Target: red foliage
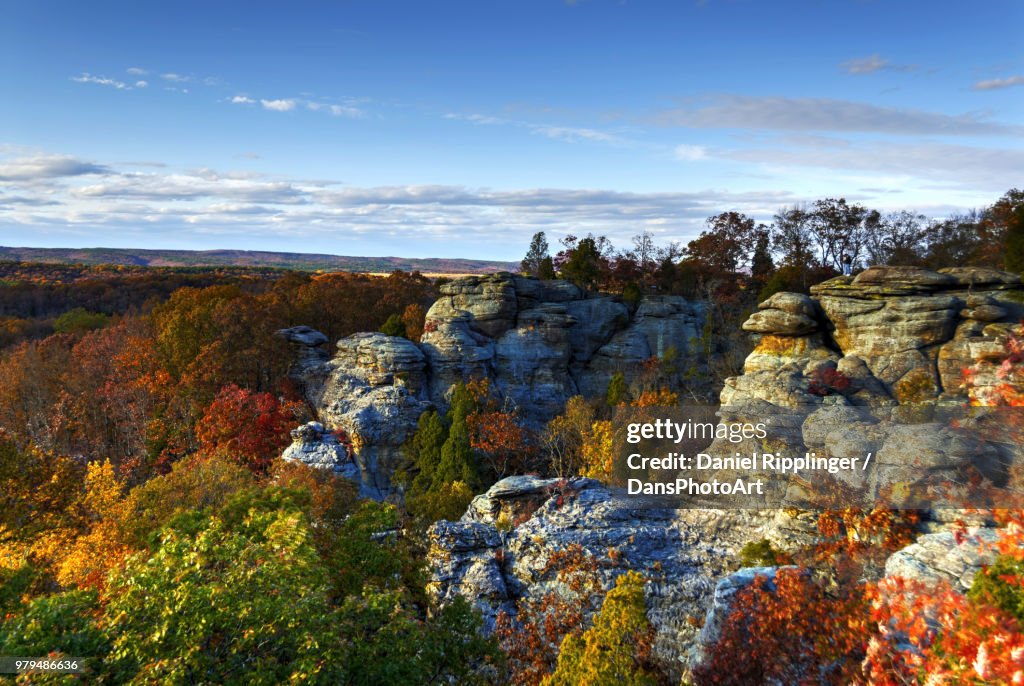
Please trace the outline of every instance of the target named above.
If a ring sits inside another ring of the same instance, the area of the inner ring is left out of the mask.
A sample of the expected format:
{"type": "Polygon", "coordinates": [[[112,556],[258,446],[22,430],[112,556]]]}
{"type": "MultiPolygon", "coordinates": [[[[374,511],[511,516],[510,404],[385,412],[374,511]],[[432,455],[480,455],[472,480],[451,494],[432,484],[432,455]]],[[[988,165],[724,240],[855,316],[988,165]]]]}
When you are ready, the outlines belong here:
{"type": "Polygon", "coordinates": [[[208,454],[223,453],[259,474],[264,474],[272,460],[290,443],[289,430],[295,426],[303,408],[299,403],[280,400],[269,393],[256,393],[233,385],[223,387],[196,426],[196,435],[200,445],[200,451],[208,454]]]}
{"type": "Polygon", "coordinates": [[[550,591],[539,598],[523,598],[517,604],[517,614],[513,617],[503,611],[497,617],[495,632],[508,658],[510,684],[514,686],[536,686],[555,669],[559,649],[565,637],[570,634],[581,635],[586,628],[586,621],[590,614],[598,609],[603,591],[599,575],[601,562],[590,555],[579,545],[572,545],[563,550],[553,552],[541,573],[541,579],[554,575],[561,588],[550,591]]]}
{"type": "Polygon", "coordinates": [[[842,394],[849,390],[851,383],[849,378],[839,370],[831,367],[818,367],[811,374],[808,391],[813,394],[821,396],[827,396],[835,393],[842,394]]]}

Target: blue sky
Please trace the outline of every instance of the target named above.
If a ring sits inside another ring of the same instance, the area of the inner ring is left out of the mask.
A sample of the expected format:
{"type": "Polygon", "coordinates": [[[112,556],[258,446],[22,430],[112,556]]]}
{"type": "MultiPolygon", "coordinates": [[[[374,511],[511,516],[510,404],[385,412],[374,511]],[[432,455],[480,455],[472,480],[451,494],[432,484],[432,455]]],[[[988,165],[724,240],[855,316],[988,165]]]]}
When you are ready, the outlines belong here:
{"type": "Polygon", "coordinates": [[[838,195],[884,210],[913,209],[934,217],[989,204],[1010,188],[1024,186],[1024,2],[1003,0],[975,3],[902,0],[771,0],[396,2],[309,1],[275,2],[12,2],[0,2],[0,241],[3,245],[261,249],[363,255],[435,256],[518,259],[534,231],[547,231],[553,244],[566,233],[602,232],[624,247],[635,233],[649,229],[663,242],[695,237],[708,215],[735,209],[765,220],[781,207],[838,195]]]}

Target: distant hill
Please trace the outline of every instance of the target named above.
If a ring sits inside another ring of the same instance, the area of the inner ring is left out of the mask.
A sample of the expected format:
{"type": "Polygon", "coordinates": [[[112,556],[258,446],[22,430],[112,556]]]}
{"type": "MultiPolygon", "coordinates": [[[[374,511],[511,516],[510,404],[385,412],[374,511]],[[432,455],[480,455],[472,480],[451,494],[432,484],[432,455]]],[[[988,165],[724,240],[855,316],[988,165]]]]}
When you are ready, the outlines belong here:
{"type": "Polygon", "coordinates": [[[436,274],[479,274],[518,269],[518,263],[452,258],[418,258],[341,256],[337,255],[236,250],[215,250],[205,251],[92,248],[77,249],[57,248],[0,247],[0,260],[13,260],[25,262],[100,264],[167,267],[218,267],[229,266],[282,268],[308,271],[385,272],[400,270],[436,274]]]}

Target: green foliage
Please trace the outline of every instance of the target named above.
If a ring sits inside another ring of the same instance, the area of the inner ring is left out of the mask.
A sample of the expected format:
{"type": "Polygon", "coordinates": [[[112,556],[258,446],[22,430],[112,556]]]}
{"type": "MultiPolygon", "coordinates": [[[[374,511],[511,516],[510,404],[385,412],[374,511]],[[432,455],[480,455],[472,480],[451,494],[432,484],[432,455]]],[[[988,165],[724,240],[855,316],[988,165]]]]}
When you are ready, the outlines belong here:
{"type": "Polygon", "coordinates": [[[545,260],[550,261],[549,246],[544,232],[537,232],[534,235],[526,255],[521,263],[520,268],[523,273],[541,278],[550,278],[541,275],[545,260]]]}
{"type": "Polygon", "coordinates": [[[645,664],[649,655],[651,638],[653,631],[646,614],[644,595],[644,580],[638,573],[631,571],[617,578],[615,588],[608,593],[592,627],[581,636],[570,633],[563,642],[555,671],[542,682],[542,686],[655,686],[658,682],[656,674],[645,664]]]}
{"type": "Polygon", "coordinates": [[[381,589],[395,588],[404,571],[413,566],[405,550],[393,543],[400,522],[394,506],[370,501],[364,501],[332,534],[333,541],[326,554],[336,597],[340,598],[359,594],[365,586],[381,589]]]}
{"type": "Polygon", "coordinates": [[[453,389],[450,408],[448,413],[449,425],[448,435],[441,450],[441,457],[432,485],[436,489],[445,484],[460,481],[473,488],[481,486],[481,477],[478,464],[471,446],[467,418],[476,408],[476,404],[471,394],[464,384],[458,384],[453,389]]]}
{"type": "Polygon", "coordinates": [[[615,407],[621,404],[628,402],[629,398],[628,390],[624,374],[620,371],[616,371],[612,376],[609,381],[606,393],[606,402],[608,406],[615,407]]]}
{"type": "Polygon", "coordinates": [[[1004,266],[1006,270],[1020,274],[1024,272],[1024,190],[1011,189],[991,208],[990,213],[996,221],[1002,224],[1005,245],[1004,254],[1004,266]]]}
{"type": "Polygon", "coordinates": [[[400,314],[391,314],[380,329],[380,332],[386,334],[384,335],[399,337],[406,337],[406,326],[400,314]]]}
{"type": "Polygon", "coordinates": [[[414,499],[426,493],[433,485],[434,477],[441,460],[441,451],[448,434],[446,426],[436,411],[431,409],[420,416],[417,425],[417,430],[404,447],[406,457],[415,473],[409,484],[403,483],[403,479],[408,481],[408,471],[396,475],[398,485],[406,486],[406,499],[414,499]]]}
{"type": "Polygon", "coordinates": [[[0,567],[0,617],[13,613],[18,608],[23,597],[28,593],[36,578],[36,571],[29,565],[24,563],[20,566],[15,568],[8,568],[0,567]]]}
{"type": "Polygon", "coordinates": [[[250,511],[237,523],[213,515],[179,520],[164,530],[158,550],[151,556],[137,556],[122,570],[113,574],[109,583],[110,600],[106,613],[112,644],[108,667],[121,679],[135,683],[188,683],[195,682],[280,684],[291,680],[308,681],[335,666],[332,624],[327,573],[312,544],[310,531],[301,513],[290,507],[273,512],[250,511]]]}
{"type": "Polygon", "coordinates": [[[585,288],[594,288],[597,284],[602,271],[602,257],[597,244],[597,239],[589,236],[580,240],[577,245],[568,251],[568,259],[561,265],[561,272],[563,277],[585,288]]]}
{"type": "Polygon", "coordinates": [[[1024,623],[1024,591],[1019,580],[1024,578],[1024,559],[1001,554],[988,568],[976,575],[967,596],[973,601],[996,606],[1017,619],[1018,622],[1024,623]]]}
{"type": "Polygon", "coordinates": [[[342,663],[352,666],[341,683],[356,686],[376,686],[380,684],[487,684],[494,665],[500,664],[500,654],[495,641],[481,637],[479,616],[462,597],[439,611],[431,622],[421,622],[403,603],[396,592],[372,593],[349,597],[339,611],[341,634],[349,638],[342,648],[342,663]]]}
{"type": "Polygon", "coordinates": [[[97,624],[96,617],[98,610],[97,596],[95,591],[73,591],[35,598],[25,605],[21,610],[0,624],[0,655],[42,657],[56,652],[69,657],[88,657],[95,658],[87,667],[92,671],[98,669],[99,663],[110,649],[109,640],[97,624]]]}
{"type": "Polygon", "coordinates": [[[100,313],[91,312],[82,307],[76,307],[62,314],[54,320],[53,328],[56,333],[64,333],[79,334],[105,327],[110,322],[110,316],[100,313]]]}
{"type": "Polygon", "coordinates": [[[739,562],[741,567],[775,566],[782,563],[784,554],[779,550],[767,539],[762,539],[758,541],[750,541],[745,544],[740,552],[739,562]]]}
{"type": "Polygon", "coordinates": [[[625,286],[622,295],[623,300],[629,307],[634,308],[639,304],[643,294],[639,285],[634,282],[631,282],[625,286]]]}
{"type": "Polygon", "coordinates": [[[467,418],[478,409],[478,404],[469,388],[464,383],[452,387],[450,405],[445,421],[432,409],[420,416],[416,432],[405,446],[407,467],[396,474],[395,483],[405,487],[405,504],[409,512],[422,524],[442,519],[454,520],[461,516],[472,499],[475,490],[484,485],[480,461],[471,444],[467,418]]]}
{"type": "Polygon", "coordinates": [[[542,259],[539,266],[537,275],[540,280],[550,280],[556,278],[556,273],[552,257],[549,254],[542,259]]]}
{"type": "Polygon", "coordinates": [[[242,466],[223,458],[215,457],[205,458],[193,457],[175,464],[172,472],[154,478],[132,490],[129,496],[128,515],[122,525],[130,536],[141,546],[174,517],[185,512],[194,511],[217,513],[238,494],[255,486],[255,479],[251,471],[242,466]]]}

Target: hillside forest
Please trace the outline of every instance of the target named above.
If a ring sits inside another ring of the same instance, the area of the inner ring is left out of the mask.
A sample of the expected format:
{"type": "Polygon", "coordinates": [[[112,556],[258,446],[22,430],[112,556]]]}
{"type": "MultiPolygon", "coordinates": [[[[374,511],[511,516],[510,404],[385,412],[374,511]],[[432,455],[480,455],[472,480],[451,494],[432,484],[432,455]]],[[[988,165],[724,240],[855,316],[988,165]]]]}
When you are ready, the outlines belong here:
{"type": "MultiPolygon", "coordinates": [[[[1013,189],[980,211],[934,220],[910,211],[882,213],[839,198],[779,210],[768,225],[730,210],[708,218],[703,233],[687,244],[660,244],[646,231],[619,248],[603,235],[567,236],[553,247],[542,232],[532,237],[520,272],[543,279],[561,278],[634,304],[646,294],[672,294],[707,303],[710,315],[703,338],[708,367],[690,388],[665,382],[667,359],[649,359],[639,385],[611,375],[604,398],[571,398],[563,413],[543,427],[528,426],[492,387],[470,379],[452,388],[450,409],[423,413],[395,482],[403,497],[384,502],[362,499],[346,480],[279,457],[295,427],[316,418],[289,373],[296,351],[276,331],[304,324],[324,333],[331,343],[358,331],[377,331],[418,341],[442,279],[397,270],[386,276],[259,267],[156,267],[18,262],[0,262],[0,656],[86,656],[83,674],[18,675],[17,683],[167,684],[665,684],[669,679],[651,660],[641,575],[623,572],[611,589],[598,585],[594,569],[613,562],[570,549],[552,551],[548,571],[566,592],[523,604],[487,635],[468,600],[439,606],[426,594],[425,531],[438,519],[458,519],[474,496],[509,474],[606,478],[612,457],[610,416],[614,408],[674,405],[704,389],[703,398],[715,398],[725,378],[737,375],[753,344],[739,326],[762,300],[779,291],[800,292],[843,271],[872,265],[979,266],[1024,273],[1024,191],[1013,189]]],[[[965,595],[857,581],[885,555],[912,540],[914,513],[847,509],[820,513],[818,544],[794,555],[753,540],[736,565],[791,564],[770,594],[755,588],[739,601],[743,611],[764,621],[729,620],[716,648],[687,679],[693,684],[807,683],[1024,683],[1024,514],[1001,512],[1000,556],[965,595]],[[893,650],[887,636],[898,628],[916,657],[893,650]],[[786,670],[804,664],[799,680],[786,670]],[[877,604],[881,593],[901,602],[877,604]]],[[[1005,375],[1022,375],[1024,342],[1012,339],[1005,350],[1005,375]]]]}

